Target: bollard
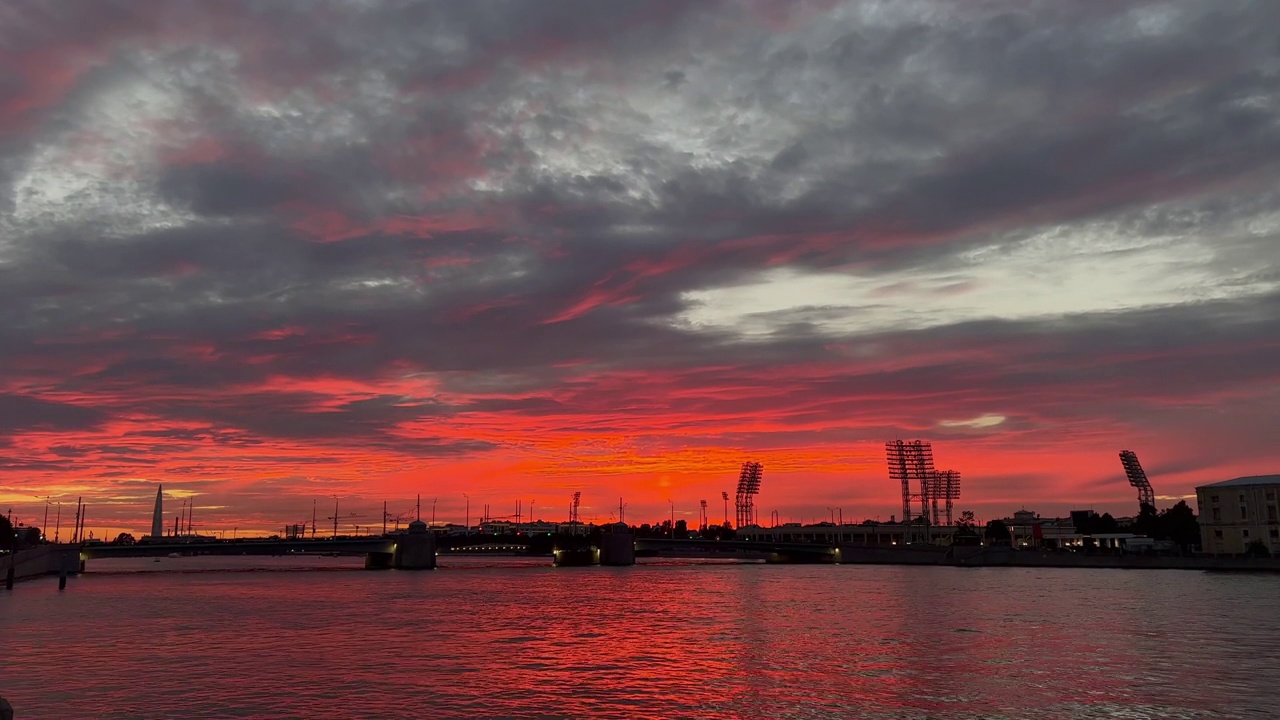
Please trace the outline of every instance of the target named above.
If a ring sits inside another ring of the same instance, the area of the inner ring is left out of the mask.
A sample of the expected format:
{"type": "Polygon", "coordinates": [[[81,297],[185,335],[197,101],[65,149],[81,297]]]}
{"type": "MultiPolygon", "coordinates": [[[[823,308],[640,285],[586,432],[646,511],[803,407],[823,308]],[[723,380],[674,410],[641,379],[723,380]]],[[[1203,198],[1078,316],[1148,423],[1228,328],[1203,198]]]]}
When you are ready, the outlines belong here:
{"type": "Polygon", "coordinates": [[[65,567],[59,572],[59,590],[64,590],[66,586],[67,578],[67,573],[65,567]]]}

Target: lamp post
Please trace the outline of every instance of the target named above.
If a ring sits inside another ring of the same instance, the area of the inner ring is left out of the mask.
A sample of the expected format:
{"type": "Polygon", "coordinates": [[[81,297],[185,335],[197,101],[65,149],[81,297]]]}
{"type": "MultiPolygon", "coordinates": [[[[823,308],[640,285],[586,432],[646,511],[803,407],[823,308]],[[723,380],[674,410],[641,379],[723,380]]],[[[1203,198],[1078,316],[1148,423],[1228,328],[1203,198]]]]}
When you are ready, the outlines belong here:
{"type": "Polygon", "coordinates": [[[464,492],[463,494],[466,499],[466,514],[464,520],[464,534],[469,535],[470,528],[469,525],[469,495],[464,492]]]}
{"type": "Polygon", "coordinates": [[[674,505],[672,500],[668,499],[670,507],[670,526],[671,538],[674,539],[675,537],[674,520],[674,505]]]}
{"type": "Polygon", "coordinates": [[[47,542],[47,527],[48,513],[51,496],[46,496],[43,498],[45,501],[44,518],[40,528],[41,540],[43,542],[47,542]]]}

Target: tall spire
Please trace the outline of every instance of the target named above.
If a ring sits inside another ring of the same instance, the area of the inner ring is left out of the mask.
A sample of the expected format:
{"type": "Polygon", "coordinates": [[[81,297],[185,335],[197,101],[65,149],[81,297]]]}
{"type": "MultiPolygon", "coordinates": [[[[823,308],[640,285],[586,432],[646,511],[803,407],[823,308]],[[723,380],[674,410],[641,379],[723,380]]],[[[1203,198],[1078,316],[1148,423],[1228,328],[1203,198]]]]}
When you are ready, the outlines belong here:
{"type": "Polygon", "coordinates": [[[155,538],[162,538],[164,533],[163,522],[162,486],[158,487],[153,514],[151,532],[151,536],[155,538]]]}

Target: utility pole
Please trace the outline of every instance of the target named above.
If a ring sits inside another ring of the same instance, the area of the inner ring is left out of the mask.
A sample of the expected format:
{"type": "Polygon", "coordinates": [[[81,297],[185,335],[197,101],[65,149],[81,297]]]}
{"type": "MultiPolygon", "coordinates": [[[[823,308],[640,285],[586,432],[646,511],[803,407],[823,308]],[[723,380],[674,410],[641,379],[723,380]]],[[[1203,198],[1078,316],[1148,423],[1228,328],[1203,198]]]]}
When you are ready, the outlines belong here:
{"type": "Polygon", "coordinates": [[[387,528],[386,530],[387,516],[387,503],[384,499],[384,510],[382,516],[382,534],[386,536],[387,528]]]}
{"type": "Polygon", "coordinates": [[[311,539],[315,541],[316,529],[317,516],[316,509],[316,501],[313,497],[313,515],[312,522],[311,539]]]}
{"type": "Polygon", "coordinates": [[[670,508],[670,526],[671,538],[674,539],[675,537],[674,520],[674,506],[673,501],[669,498],[668,500],[670,508]]]}
{"type": "Polygon", "coordinates": [[[436,507],[437,499],[433,497],[432,504],[432,509],[431,522],[433,528],[436,522],[436,507]]]}
{"type": "Polygon", "coordinates": [[[469,523],[469,495],[464,492],[463,494],[466,499],[466,513],[464,519],[464,534],[469,535],[470,528],[469,523]]]}
{"type": "Polygon", "coordinates": [[[336,539],[337,535],[338,517],[338,498],[335,494],[333,497],[335,501],[335,507],[333,519],[333,539],[336,539]]]}

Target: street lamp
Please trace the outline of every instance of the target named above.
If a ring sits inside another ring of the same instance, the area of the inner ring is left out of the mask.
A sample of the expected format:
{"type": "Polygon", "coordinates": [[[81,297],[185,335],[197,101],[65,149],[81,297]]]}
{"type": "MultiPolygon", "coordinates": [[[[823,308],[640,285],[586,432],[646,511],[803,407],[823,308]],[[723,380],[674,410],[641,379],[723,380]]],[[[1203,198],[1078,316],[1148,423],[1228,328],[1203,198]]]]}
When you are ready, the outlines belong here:
{"type": "Polygon", "coordinates": [[[463,494],[466,499],[466,514],[464,520],[464,534],[469,535],[470,528],[469,523],[469,495],[464,492],[463,494]]]}
{"type": "Polygon", "coordinates": [[[47,542],[47,527],[48,513],[51,497],[52,496],[45,496],[42,498],[45,502],[44,519],[40,528],[40,538],[42,542],[47,542]]]}

